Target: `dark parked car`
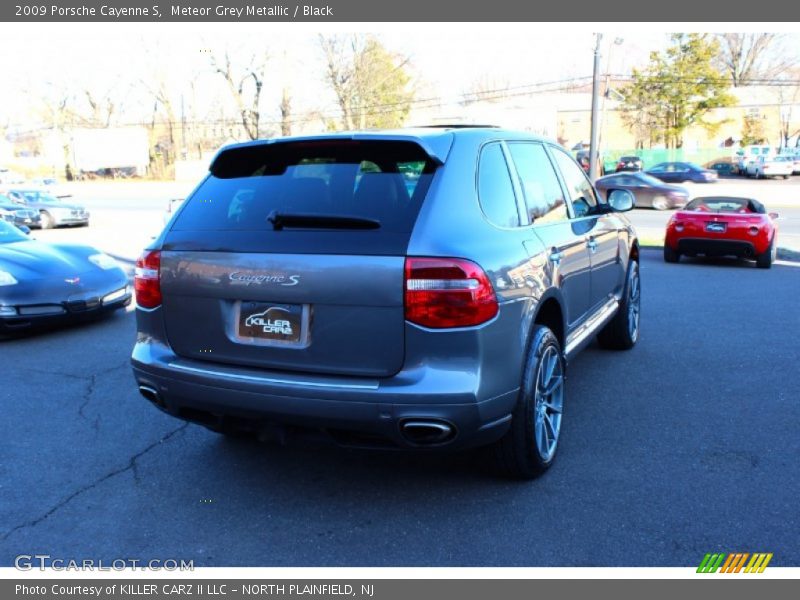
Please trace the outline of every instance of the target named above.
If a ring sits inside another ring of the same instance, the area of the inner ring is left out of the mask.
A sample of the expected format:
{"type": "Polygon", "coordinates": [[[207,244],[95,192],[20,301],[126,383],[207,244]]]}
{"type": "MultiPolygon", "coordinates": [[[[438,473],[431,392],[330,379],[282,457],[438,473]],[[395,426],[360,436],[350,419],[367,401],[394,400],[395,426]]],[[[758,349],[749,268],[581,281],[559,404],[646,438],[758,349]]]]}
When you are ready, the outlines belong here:
{"type": "Polygon", "coordinates": [[[48,244],[31,239],[17,227],[4,221],[0,221],[0,333],[6,334],[58,322],[83,319],[112,311],[128,305],[131,299],[127,276],[112,258],[91,247],[72,245],[48,244]]]}
{"type": "Polygon", "coordinates": [[[132,355],[133,371],[142,395],[165,412],[225,434],[252,432],[284,439],[314,430],[343,445],[417,450],[450,449],[492,444],[501,468],[518,477],[532,477],[551,466],[560,440],[566,362],[596,337],[605,348],[630,349],[639,339],[639,247],[635,231],[621,212],[634,206],[631,193],[617,190],[605,203],[573,158],[555,143],[527,134],[492,128],[429,128],[276,139],[227,146],[212,161],[209,175],[182,204],[166,228],[137,261],[135,278],[138,336],[132,355]]]}
{"type": "Polygon", "coordinates": [[[683,183],[689,181],[699,183],[709,183],[716,182],[718,178],[717,172],[689,162],[665,162],[656,165],[645,172],[667,183],[683,183]]]}
{"type": "Polygon", "coordinates": [[[39,211],[23,207],[13,201],[5,195],[0,194],[0,219],[7,221],[18,226],[23,226],[31,228],[36,228],[40,227],[40,220],[39,211]]]}
{"type": "Polygon", "coordinates": [[[637,156],[622,156],[618,161],[616,167],[615,172],[638,172],[643,170],[644,164],[641,158],[637,156]]]}
{"type": "Polygon", "coordinates": [[[683,207],[689,200],[690,193],[685,188],[665,183],[645,173],[618,173],[599,178],[595,181],[595,186],[602,194],[606,195],[613,189],[626,189],[633,193],[636,207],[650,207],[660,210],[683,207]]]}
{"type": "Polygon", "coordinates": [[[61,226],[89,226],[90,213],[83,207],[73,204],[56,197],[49,192],[37,189],[19,188],[9,188],[5,194],[14,201],[28,208],[37,210],[41,218],[41,228],[46,229],[61,226]]]}

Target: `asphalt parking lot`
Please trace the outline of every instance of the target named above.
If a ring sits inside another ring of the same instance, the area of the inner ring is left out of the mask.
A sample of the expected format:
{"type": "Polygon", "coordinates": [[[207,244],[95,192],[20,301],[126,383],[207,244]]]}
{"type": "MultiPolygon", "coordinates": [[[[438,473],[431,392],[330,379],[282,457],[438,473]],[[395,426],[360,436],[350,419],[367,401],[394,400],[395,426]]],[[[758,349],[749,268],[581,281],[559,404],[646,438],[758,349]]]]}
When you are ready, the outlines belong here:
{"type": "Polygon", "coordinates": [[[0,343],[4,369],[0,396],[4,417],[0,422],[0,565],[12,565],[15,555],[42,553],[66,559],[167,558],[194,560],[196,566],[696,566],[706,552],[772,552],[774,566],[800,565],[798,502],[800,495],[800,353],[798,349],[800,266],[780,263],[768,271],[735,260],[687,260],[667,266],[657,251],[645,250],[642,257],[643,302],[642,340],[632,352],[616,353],[589,347],[570,366],[562,445],[555,468],[536,482],[512,482],[494,476],[477,453],[440,456],[358,452],[339,449],[271,446],[251,441],[231,441],[161,414],[138,395],[127,361],[136,331],[130,311],[87,325],[0,343]]]}

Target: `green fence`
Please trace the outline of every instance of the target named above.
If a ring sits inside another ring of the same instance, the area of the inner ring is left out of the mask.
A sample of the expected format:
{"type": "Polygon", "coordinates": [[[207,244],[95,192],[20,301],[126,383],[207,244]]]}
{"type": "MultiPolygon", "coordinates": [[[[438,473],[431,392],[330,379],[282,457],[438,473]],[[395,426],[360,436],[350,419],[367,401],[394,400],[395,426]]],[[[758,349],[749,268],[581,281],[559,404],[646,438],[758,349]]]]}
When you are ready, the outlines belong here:
{"type": "Polygon", "coordinates": [[[691,162],[703,166],[707,166],[715,162],[726,162],[730,161],[735,152],[735,148],[712,148],[695,150],[677,149],[640,149],[604,150],[603,155],[605,172],[614,172],[618,161],[621,156],[639,156],[643,161],[645,170],[662,162],[691,162]]]}

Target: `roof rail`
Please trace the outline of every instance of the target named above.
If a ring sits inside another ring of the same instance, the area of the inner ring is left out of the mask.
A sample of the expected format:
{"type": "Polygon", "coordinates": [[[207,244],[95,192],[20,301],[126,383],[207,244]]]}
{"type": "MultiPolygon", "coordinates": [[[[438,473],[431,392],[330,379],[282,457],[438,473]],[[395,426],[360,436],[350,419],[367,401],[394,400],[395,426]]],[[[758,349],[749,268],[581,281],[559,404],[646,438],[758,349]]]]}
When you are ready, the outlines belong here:
{"type": "Polygon", "coordinates": [[[456,124],[434,124],[415,126],[417,128],[431,128],[454,129],[484,128],[498,128],[501,126],[489,124],[472,124],[458,123],[456,124]]]}

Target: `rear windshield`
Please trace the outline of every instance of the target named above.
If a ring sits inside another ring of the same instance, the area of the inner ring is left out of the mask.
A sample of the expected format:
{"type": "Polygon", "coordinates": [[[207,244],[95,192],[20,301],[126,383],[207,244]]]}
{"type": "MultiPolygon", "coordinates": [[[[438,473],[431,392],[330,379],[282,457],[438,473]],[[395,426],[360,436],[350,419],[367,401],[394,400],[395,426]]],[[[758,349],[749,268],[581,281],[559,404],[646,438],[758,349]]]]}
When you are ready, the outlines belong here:
{"type": "Polygon", "coordinates": [[[168,240],[178,247],[183,243],[197,249],[215,249],[214,245],[239,251],[251,251],[401,254],[405,252],[410,234],[436,168],[435,162],[414,142],[336,140],[277,143],[236,148],[223,152],[214,162],[209,176],[189,198],[173,223],[168,240]],[[274,226],[276,215],[280,217],[321,217],[313,222],[307,220],[280,229],[274,226]],[[370,220],[371,227],[349,227],[341,218],[370,220]]]}
{"type": "Polygon", "coordinates": [[[726,197],[703,197],[695,199],[688,203],[684,209],[686,211],[713,212],[743,212],[763,214],[766,212],[764,206],[756,200],[744,198],[726,197]]]}
{"type": "Polygon", "coordinates": [[[413,223],[434,171],[434,164],[417,144],[406,142],[369,142],[338,140],[330,141],[284,143],[231,149],[220,155],[212,167],[212,175],[196,190],[174,225],[175,230],[195,229],[262,230],[270,225],[266,219],[273,210],[284,213],[363,217],[378,220],[382,229],[408,230],[413,223]]]}

